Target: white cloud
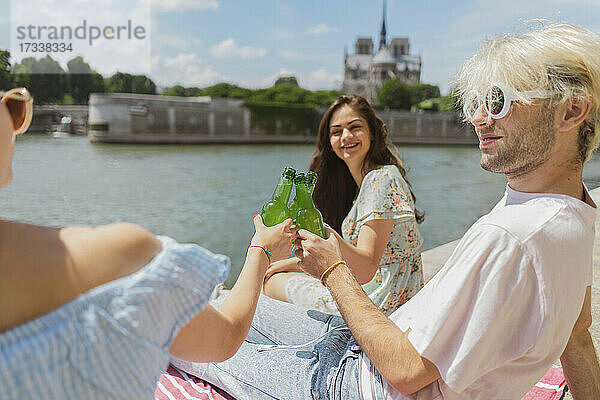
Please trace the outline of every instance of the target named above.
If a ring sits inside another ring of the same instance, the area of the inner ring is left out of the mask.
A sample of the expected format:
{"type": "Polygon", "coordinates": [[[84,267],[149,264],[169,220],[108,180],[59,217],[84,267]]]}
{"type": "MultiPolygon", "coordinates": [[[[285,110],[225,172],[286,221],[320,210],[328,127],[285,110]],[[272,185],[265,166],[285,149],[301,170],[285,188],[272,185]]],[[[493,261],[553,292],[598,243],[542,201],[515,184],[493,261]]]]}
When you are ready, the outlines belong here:
{"type": "Polygon", "coordinates": [[[195,36],[182,36],[160,32],[153,36],[153,45],[154,49],[158,48],[171,50],[182,51],[192,51],[196,48],[202,45],[203,41],[195,36]]]}
{"type": "Polygon", "coordinates": [[[326,24],[322,23],[316,26],[310,27],[306,30],[306,34],[307,33],[314,36],[318,36],[329,33],[336,32],[338,31],[338,29],[334,27],[327,26],[326,24]]]}
{"type": "Polygon", "coordinates": [[[151,62],[151,13],[150,0],[103,0],[101,8],[96,2],[89,0],[74,1],[58,0],[22,0],[11,5],[11,63],[19,63],[23,58],[33,56],[40,58],[49,55],[65,68],[68,60],[80,55],[95,70],[106,76],[118,71],[138,74],[149,74],[151,62]],[[31,33],[33,37],[18,38],[17,26],[39,26],[70,27],[73,31],[80,30],[86,39],[69,38],[68,33],[62,43],[72,43],[72,51],[54,51],[50,53],[36,53],[21,51],[19,44],[37,40],[44,41],[49,31],[42,32],[40,36],[35,30],[31,33]],[[132,29],[139,27],[144,31],[137,37],[129,34],[126,26],[128,20],[132,20],[132,29]],[[95,34],[106,28],[111,28],[113,35],[109,40],[95,34]],[[121,36],[116,35],[121,27],[124,27],[121,36]],[[91,40],[93,33],[95,38],[91,40]]]}
{"type": "Polygon", "coordinates": [[[167,12],[177,11],[179,12],[191,10],[196,11],[203,11],[211,9],[218,9],[218,0],[153,0],[152,4],[153,6],[153,10],[160,12],[162,11],[167,12]]]}
{"type": "Polygon", "coordinates": [[[152,58],[152,79],[156,82],[164,86],[171,86],[178,84],[188,87],[204,87],[217,82],[222,77],[209,65],[204,65],[199,57],[193,53],[181,53],[174,57],[169,57],[157,56],[152,58]]]}
{"type": "Polygon", "coordinates": [[[237,58],[260,58],[264,57],[267,52],[266,48],[256,48],[249,46],[242,47],[237,44],[233,38],[229,38],[224,40],[220,43],[216,45],[210,46],[210,54],[218,58],[228,58],[232,57],[237,58]]]}
{"type": "Polygon", "coordinates": [[[331,73],[323,67],[318,69],[310,71],[307,78],[302,79],[304,88],[305,87],[308,89],[314,90],[319,89],[339,89],[341,85],[342,77],[341,73],[331,73]]]}

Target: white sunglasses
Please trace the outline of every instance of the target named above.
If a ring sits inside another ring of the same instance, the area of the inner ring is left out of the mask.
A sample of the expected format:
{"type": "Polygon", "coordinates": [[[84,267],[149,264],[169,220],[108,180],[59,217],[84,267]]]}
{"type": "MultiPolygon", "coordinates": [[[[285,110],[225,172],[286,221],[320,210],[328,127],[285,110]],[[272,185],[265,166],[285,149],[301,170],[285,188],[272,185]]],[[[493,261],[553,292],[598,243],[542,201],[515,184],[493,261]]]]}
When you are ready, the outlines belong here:
{"type": "MultiPolygon", "coordinates": [[[[470,91],[465,98],[463,110],[467,119],[472,121],[478,109],[482,106],[487,115],[493,119],[501,119],[507,115],[511,107],[512,101],[509,90],[501,84],[493,84],[482,94],[474,90],[470,91]]],[[[550,97],[549,92],[542,90],[535,90],[531,91],[524,91],[520,93],[528,98],[546,98],[550,97]]]]}

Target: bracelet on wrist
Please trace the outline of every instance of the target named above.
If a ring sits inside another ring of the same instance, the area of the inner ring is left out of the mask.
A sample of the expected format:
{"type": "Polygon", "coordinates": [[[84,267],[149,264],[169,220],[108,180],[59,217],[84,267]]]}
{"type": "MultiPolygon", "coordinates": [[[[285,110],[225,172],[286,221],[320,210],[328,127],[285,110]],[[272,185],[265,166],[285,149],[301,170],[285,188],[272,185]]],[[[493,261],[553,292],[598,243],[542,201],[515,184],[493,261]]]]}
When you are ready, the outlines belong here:
{"type": "Polygon", "coordinates": [[[258,248],[262,249],[267,257],[269,265],[271,264],[271,257],[273,254],[266,249],[267,248],[259,245],[251,245],[248,247],[248,251],[251,248],[258,248]]]}
{"type": "Polygon", "coordinates": [[[343,264],[347,266],[347,263],[343,260],[342,260],[335,263],[330,266],[323,272],[321,276],[320,281],[323,286],[327,287],[325,280],[329,273],[336,267],[343,264]]]}

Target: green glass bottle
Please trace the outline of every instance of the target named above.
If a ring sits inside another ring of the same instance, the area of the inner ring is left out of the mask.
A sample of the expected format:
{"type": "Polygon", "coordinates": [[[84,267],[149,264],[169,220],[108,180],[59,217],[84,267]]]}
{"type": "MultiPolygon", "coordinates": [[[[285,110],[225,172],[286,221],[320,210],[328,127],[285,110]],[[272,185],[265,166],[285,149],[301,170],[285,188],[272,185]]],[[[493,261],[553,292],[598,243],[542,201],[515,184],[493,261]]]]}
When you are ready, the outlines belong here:
{"type": "MultiPolygon", "coordinates": [[[[306,172],[306,182],[310,192],[311,196],[314,191],[317,177],[317,173],[312,171],[306,172]]],[[[296,195],[289,206],[290,214],[291,218],[295,219],[297,215],[298,211],[297,197],[296,195]]],[[[296,175],[297,176],[304,176],[303,172],[296,175]]]]}
{"type": "Polygon", "coordinates": [[[299,228],[305,229],[326,239],[327,235],[324,227],[321,213],[314,205],[309,187],[307,186],[306,177],[302,177],[294,179],[298,208],[298,212],[296,218],[296,223],[299,228]]]}
{"type": "MultiPolygon", "coordinates": [[[[296,219],[297,213],[298,213],[297,194],[292,201],[289,206],[290,214],[291,218],[296,219]]],[[[299,179],[301,180],[305,179],[305,174],[303,173],[297,173],[294,178],[294,182],[299,179]]]]}
{"type": "Polygon", "coordinates": [[[273,193],[271,200],[264,204],[262,208],[261,214],[263,222],[266,226],[273,226],[282,222],[291,216],[287,205],[289,200],[292,188],[295,171],[294,169],[289,167],[284,169],[282,176],[273,193]]]}
{"type": "Polygon", "coordinates": [[[317,177],[317,173],[313,171],[310,171],[306,173],[306,182],[311,194],[313,193],[315,188],[317,177]]]}

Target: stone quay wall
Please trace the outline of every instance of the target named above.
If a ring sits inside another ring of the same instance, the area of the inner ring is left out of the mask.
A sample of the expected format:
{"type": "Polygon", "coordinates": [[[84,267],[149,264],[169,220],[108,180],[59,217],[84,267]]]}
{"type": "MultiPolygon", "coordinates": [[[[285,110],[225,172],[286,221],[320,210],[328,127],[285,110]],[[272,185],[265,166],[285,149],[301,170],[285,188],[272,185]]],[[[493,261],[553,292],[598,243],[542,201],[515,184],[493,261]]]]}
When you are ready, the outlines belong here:
{"type": "Polygon", "coordinates": [[[72,118],[71,133],[76,134],[87,134],[88,106],[84,105],[34,105],[34,110],[32,122],[29,131],[35,133],[47,133],[57,129],[61,122],[61,117],[68,116],[72,118]]]}
{"type": "MultiPolygon", "coordinates": [[[[315,142],[319,122],[325,110],[298,106],[247,105],[243,100],[202,97],[178,97],[130,94],[91,94],[89,104],[88,137],[93,142],[126,143],[309,143],[315,142]]],[[[399,144],[476,144],[476,138],[470,127],[459,119],[458,115],[450,113],[415,113],[392,110],[377,111],[387,124],[392,142],[399,144]]]]}

